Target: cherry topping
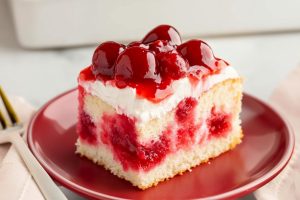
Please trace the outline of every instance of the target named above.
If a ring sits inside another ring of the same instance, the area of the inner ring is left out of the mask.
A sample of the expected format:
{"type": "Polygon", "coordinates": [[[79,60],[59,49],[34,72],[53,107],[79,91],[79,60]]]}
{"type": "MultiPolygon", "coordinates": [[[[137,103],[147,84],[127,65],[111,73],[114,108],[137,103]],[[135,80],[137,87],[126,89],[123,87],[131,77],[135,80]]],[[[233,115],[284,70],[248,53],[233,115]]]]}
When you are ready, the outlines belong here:
{"type": "Polygon", "coordinates": [[[205,41],[197,40],[191,40],[184,43],[177,47],[177,51],[181,53],[184,58],[187,59],[191,67],[195,65],[199,66],[203,66],[211,70],[212,71],[219,69],[219,63],[221,59],[215,58],[212,50],[209,45],[204,42],[205,41]]]}
{"type": "Polygon", "coordinates": [[[126,46],[115,42],[105,42],[98,46],[94,53],[91,66],[81,72],[79,78],[83,80],[94,80],[98,79],[104,82],[109,81],[119,88],[124,88],[128,86],[136,89],[137,95],[148,99],[149,101],[158,102],[171,95],[174,90],[171,86],[172,81],[177,80],[184,77],[188,77],[193,84],[200,79],[210,74],[217,73],[223,68],[229,65],[223,60],[215,57],[210,47],[204,41],[198,40],[191,40],[182,44],[180,35],[176,29],[169,25],[160,25],[152,30],[140,41],[135,41],[130,43],[126,46]]]}
{"type": "Polygon", "coordinates": [[[149,49],[155,52],[156,53],[165,52],[170,51],[175,49],[174,45],[170,44],[171,43],[166,40],[157,40],[149,44],[149,49]]]}
{"type": "Polygon", "coordinates": [[[188,64],[185,59],[180,56],[176,51],[172,51],[167,52],[163,52],[157,55],[158,60],[160,69],[161,75],[163,78],[169,78],[177,80],[180,78],[184,77],[186,75],[188,64]]]}
{"type": "Polygon", "coordinates": [[[95,76],[99,74],[110,77],[113,77],[113,67],[116,60],[120,52],[124,50],[126,46],[115,42],[109,41],[101,44],[97,47],[94,53],[92,60],[92,71],[95,76]]]}
{"type": "Polygon", "coordinates": [[[147,44],[157,40],[166,40],[171,42],[176,45],[180,45],[182,42],[181,43],[181,38],[179,32],[173,27],[169,25],[160,25],[153,29],[143,38],[142,43],[147,44]]]}
{"type": "Polygon", "coordinates": [[[135,84],[144,82],[146,80],[152,80],[157,81],[155,80],[159,78],[156,68],[156,61],[155,56],[152,52],[141,47],[133,46],[135,47],[130,47],[123,51],[119,56],[116,62],[115,67],[115,78],[117,81],[126,82],[128,81],[135,84]]]}

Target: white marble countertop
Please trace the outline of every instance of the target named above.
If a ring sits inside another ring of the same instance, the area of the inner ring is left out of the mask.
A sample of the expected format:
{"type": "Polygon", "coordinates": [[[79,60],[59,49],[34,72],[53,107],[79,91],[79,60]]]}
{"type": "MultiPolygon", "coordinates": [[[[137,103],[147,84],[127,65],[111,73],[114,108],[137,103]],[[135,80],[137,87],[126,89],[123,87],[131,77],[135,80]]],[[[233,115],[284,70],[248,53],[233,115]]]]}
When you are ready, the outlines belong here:
{"type": "MultiPolygon", "coordinates": [[[[90,64],[94,47],[86,47],[67,49],[45,50],[35,51],[22,49],[17,43],[9,11],[5,2],[1,0],[0,13],[0,84],[9,94],[23,96],[34,105],[38,107],[58,94],[72,88],[76,87],[76,78],[79,71],[84,67],[90,64]]],[[[207,38],[208,43],[212,46],[216,55],[227,60],[234,66],[245,79],[245,91],[262,99],[267,100],[273,90],[282,79],[295,67],[300,64],[300,33],[290,33],[266,35],[258,35],[222,38],[207,38]]],[[[69,197],[75,198],[74,194],[68,193],[69,197]]]]}

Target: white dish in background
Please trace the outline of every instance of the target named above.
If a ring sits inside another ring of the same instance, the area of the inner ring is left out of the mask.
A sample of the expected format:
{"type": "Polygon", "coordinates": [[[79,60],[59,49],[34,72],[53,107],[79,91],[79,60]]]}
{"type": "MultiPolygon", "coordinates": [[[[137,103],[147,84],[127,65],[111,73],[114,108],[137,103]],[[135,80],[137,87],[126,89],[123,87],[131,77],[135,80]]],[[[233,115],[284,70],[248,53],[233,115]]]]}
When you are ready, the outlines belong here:
{"type": "Polygon", "coordinates": [[[51,0],[10,0],[15,25],[19,41],[22,46],[28,48],[40,48],[63,47],[78,45],[94,44],[106,40],[128,41],[140,38],[144,34],[151,28],[159,24],[166,23],[171,24],[181,31],[185,37],[192,36],[205,36],[209,35],[242,33],[283,30],[300,29],[300,15],[299,13],[300,1],[294,0],[281,1],[263,0],[250,0],[246,1],[230,0],[217,1],[193,0],[167,0],[163,1],[155,0],[150,1],[132,0],[51,0]]]}

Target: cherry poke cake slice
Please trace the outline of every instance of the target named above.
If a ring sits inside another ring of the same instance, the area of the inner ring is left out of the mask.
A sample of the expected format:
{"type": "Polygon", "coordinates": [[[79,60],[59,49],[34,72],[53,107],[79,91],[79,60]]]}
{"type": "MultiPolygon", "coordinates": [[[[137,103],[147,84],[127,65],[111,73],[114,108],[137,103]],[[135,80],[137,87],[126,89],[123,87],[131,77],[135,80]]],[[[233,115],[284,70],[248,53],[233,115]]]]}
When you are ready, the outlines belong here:
{"type": "Polygon", "coordinates": [[[243,136],[240,124],[239,114],[241,110],[242,88],[242,81],[235,69],[222,59],[215,57],[209,45],[204,41],[196,39],[182,43],[180,34],[174,27],[167,25],[160,25],[152,30],[140,41],[136,41],[126,45],[111,41],[100,44],[94,52],[91,65],[81,71],[78,78],[79,104],[78,124],[77,128],[78,138],[76,145],[77,153],[104,167],[115,175],[130,182],[135,186],[144,189],[157,185],[161,181],[169,179],[234,148],[240,143],[243,136]]]}

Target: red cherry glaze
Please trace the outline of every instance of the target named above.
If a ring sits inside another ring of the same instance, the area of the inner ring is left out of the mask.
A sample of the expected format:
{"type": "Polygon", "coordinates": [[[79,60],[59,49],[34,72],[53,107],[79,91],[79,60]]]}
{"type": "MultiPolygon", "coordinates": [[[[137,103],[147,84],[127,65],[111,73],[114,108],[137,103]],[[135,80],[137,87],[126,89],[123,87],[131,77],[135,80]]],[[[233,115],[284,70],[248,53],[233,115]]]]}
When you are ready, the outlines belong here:
{"type": "Polygon", "coordinates": [[[170,78],[171,79],[177,80],[185,76],[187,76],[186,75],[188,64],[185,59],[180,56],[176,51],[172,51],[167,52],[164,52],[160,53],[157,55],[159,66],[160,71],[162,78],[166,79],[170,78]]]}
{"type": "Polygon", "coordinates": [[[94,53],[92,61],[92,71],[94,75],[98,75],[98,74],[112,78],[114,70],[113,67],[117,58],[118,57],[120,52],[122,52],[125,48],[125,46],[115,42],[109,41],[101,44],[97,47],[94,53]]]}
{"type": "Polygon", "coordinates": [[[142,43],[147,44],[153,42],[157,40],[166,40],[171,42],[176,45],[180,45],[182,43],[181,41],[181,37],[178,31],[173,27],[169,25],[160,25],[153,29],[143,38],[142,43]]]}
{"type": "Polygon", "coordinates": [[[159,76],[157,71],[155,55],[151,52],[141,47],[133,46],[135,47],[132,47],[128,48],[121,53],[116,62],[115,67],[115,78],[118,82],[118,80],[122,81],[126,81],[133,84],[140,83],[141,83],[145,80],[151,80],[155,82],[155,81],[159,80],[159,76]]]}
{"type": "Polygon", "coordinates": [[[139,84],[136,85],[136,91],[139,96],[146,97],[148,98],[148,100],[155,102],[156,96],[156,92],[159,86],[160,85],[151,80],[145,80],[143,83],[139,84]]]}
{"type": "Polygon", "coordinates": [[[79,80],[88,81],[92,81],[96,79],[94,74],[93,73],[91,69],[91,66],[87,67],[81,71],[78,78],[79,80]]]}
{"type": "Polygon", "coordinates": [[[150,142],[147,144],[142,144],[137,141],[137,133],[135,127],[135,120],[128,117],[124,115],[107,115],[105,114],[102,118],[102,122],[103,132],[101,133],[102,137],[101,139],[104,144],[110,145],[113,149],[114,155],[121,163],[124,169],[124,170],[133,169],[137,170],[141,168],[145,171],[150,169],[163,160],[169,151],[170,142],[167,136],[169,134],[162,134],[161,138],[154,142],[150,142]]]}
{"type": "Polygon", "coordinates": [[[203,66],[213,71],[220,69],[220,67],[219,63],[221,59],[215,58],[213,52],[208,44],[201,40],[191,40],[184,43],[177,47],[177,51],[181,53],[184,58],[188,60],[190,66],[195,66],[195,65],[199,66],[203,66]]]}
{"type": "Polygon", "coordinates": [[[224,136],[231,130],[231,115],[221,111],[217,111],[215,107],[213,107],[211,111],[211,115],[210,116],[207,120],[207,125],[211,136],[217,137],[224,136]]]}
{"type": "Polygon", "coordinates": [[[157,54],[161,52],[166,52],[171,51],[175,49],[175,46],[171,44],[169,44],[171,43],[165,40],[157,40],[155,41],[150,43],[149,46],[149,50],[151,50],[155,52],[157,54]]]}

